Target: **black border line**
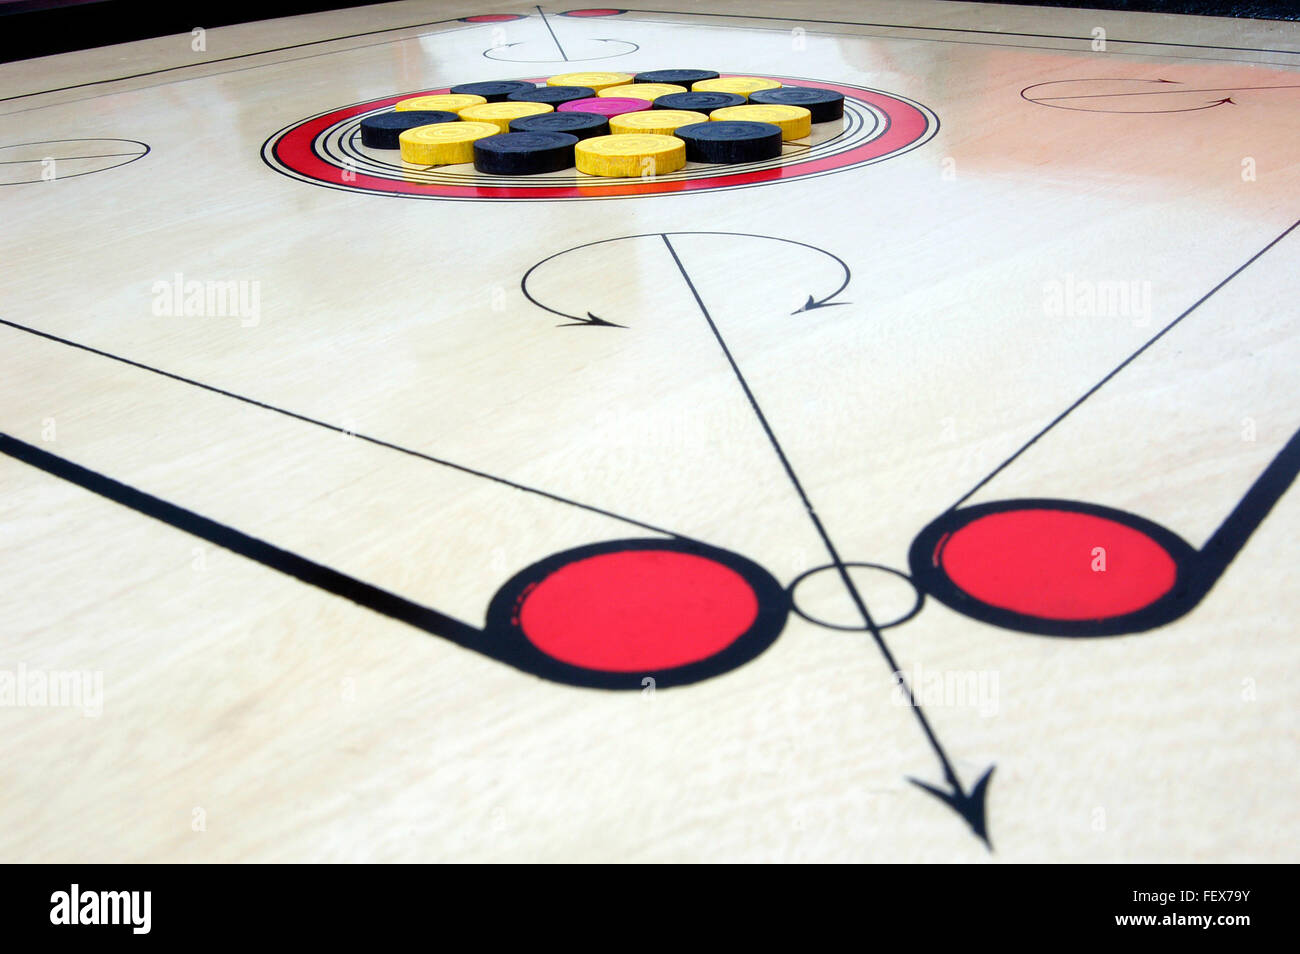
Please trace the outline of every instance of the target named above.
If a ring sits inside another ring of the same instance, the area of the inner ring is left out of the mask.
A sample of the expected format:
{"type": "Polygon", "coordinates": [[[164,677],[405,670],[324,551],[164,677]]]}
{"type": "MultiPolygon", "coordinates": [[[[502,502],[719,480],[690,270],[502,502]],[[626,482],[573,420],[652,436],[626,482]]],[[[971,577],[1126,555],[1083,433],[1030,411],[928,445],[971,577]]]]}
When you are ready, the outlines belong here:
{"type": "MultiPolygon", "coordinates": [[[[1089,50],[1068,46],[1052,46],[1024,43],[999,43],[986,40],[962,40],[939,37],[909,36],[893,34],[820,30],[809,30],[807,36],[892,40],[919,43],[943,43],[955,45],[970,45],[1001,49],[1065,52],[1083,55],[1092,55],[1089,50]]],[[[1146,53],[1129,50],[1113,54],[1128,57],[1137,57],[1167,61],[1188,61],[1288,68],[1285,64],[1242,59],[1228,56],[1199,56],[1171,53],[1146,53]]],[[[748,25],[744,29],[755,32],[781,33],[788,35],[789,31],[785,28],[748,25]]],[[[674,26],[670,21],[627,18],[627,22],[674,26]]],[[[700,28],[723,30],[739,29],[728,24],[699,24],[700,28]]]]}
{"type": "Polygon", "coordinates": [[[0,453],[83,488],[90,492],[318,588],[390,617],[413,625],[465,647],[482,651],[482,632],[468,624],[321,564],[151,495],[0,432],[0,453]]]}
{"type": "MultiPolygon", "coordinates": [[[[880,28],[938,32],[965,33],[994,36],[1016,36],[1032,38],[1071,40],[1087,43],[1092,41],[1092,36],[1081,36],[974,29],[974,28],[922,26],[856,21],[843,21],[806,18],[767,16],[756,14],[711,13],[703,11],[671,11],[630,8],[626,12],[657,14],[671,16],[716,17],[721,18],[755,20],[769,20],[796,23],[817,23],[833,25],[848,25],[880,28]]],[[[1105,42],[1138,45],[1175,47],[1246,52],[1258,52],[1300,56],[1300,51],[1278,50],[1263,48],[1249,48],[1157,41],[1116,39],[1108,35],[1105,42]]],[[[1121,13],[1125,11],[1091,11],[1103,13],[1121,13]]]]}
{"type": "Polygon", "coordinates": [[[648,523],[550,492],[397,444],[357,432],[234,392],[130,359],[8,320],[0,317],[0,326],[4,326],[102,357],[188,385],[336,433],[404,454],[556,502],[572,506],[646,530],[685,541],[691,538],[648,523]]]}
{"type": "MultiPolygon", "coordinates": [[[[42,90],[0,98],[2,103],[64,91],[102,85],[219,63],[355,38],[456,22],[463,22],[463,18],[455,17],[446,19],[358,33],[289,45],[150,71],[42,90]]],[[[669,16],[710,17],[859,26],[907,30],[1072,40],[1088,43],[1092,37],[982,30],[956,27],[936,27],[849,21],[764,16],[748,14],[727,14],[692,11],[669,11],[628,8],[622,12],[646,13],[669,16]]],[[[1226,51],[1265,53],[1300,56],[1300,51],[1280,50],[1268,48],[1249,48],[1139,40],[1124,40],[1107,37],[1107,42],[1137,45],[1192,48],[1226,51]]],[[[471,29],[487,24],[465,24],[471,29]]],[[[910,39],[906,37],[880,37],[899,39],[910,39]]],[[[664,21],[636,21],[658,23],[664,21]]]]}
{"type": "MultiPolygon", "coordinates": [[[[345,35],[224,57],[214,58],[192,63],[106,79],[92,81],[0,98],[1,103],[58,92],[84,88],[163,74],[180,70],[193,69],[212,64],[226,62],[356,38],[457,22],[459,18],[447,19],[345,35]]],[[[348,52],[342,50],[329,52],[348,52]]],[[[280,63],[293,61],[276,61],[280,63]]],[[[262,64],[269,66],[278,64],[262,64]]]]}

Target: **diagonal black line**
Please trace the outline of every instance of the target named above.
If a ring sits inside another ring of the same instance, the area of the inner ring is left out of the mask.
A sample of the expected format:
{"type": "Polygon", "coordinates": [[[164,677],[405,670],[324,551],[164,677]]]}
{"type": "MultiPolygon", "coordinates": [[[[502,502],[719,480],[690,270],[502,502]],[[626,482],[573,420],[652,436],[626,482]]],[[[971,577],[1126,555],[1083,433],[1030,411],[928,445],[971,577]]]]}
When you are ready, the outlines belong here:
{"type": "MultiPolygon", "coordinates": [[[[999,43],[988,40],[960,40],[947,37],[933,37],[906,35],[822,30],[810,31],[806,35],[824,37],[840,37],[893,40],[902,42],[947,44],[954,45],[972,45],[1002,49],[1078,52],[1077,47],[1030,44],[1021,42],[1009,43],[999,43]]],[[[1219,56],[1198,56],[1174,54],[1141,53],[1133,51],[1125,52],[1127,56],[1167,60],[1185,60],[1217,62],[1242,63],[1239,58],[1219,56]]],[[[705,24],[709,28],[720,30],[742,30],[753,32],[789,33],[787,29],[778,27],[762,27],[751,24],[734,27],[728,24],[705,24]]],[[[623,17],[623,21],[659,25],[680,26],[671,21],[623,17]]]]}
{"type": "Polygon", "coordinates": [[[879,628],[871,616],[842,559],[736,361],[666,233],[660,235],[730,366],[750,405],[811,520],[871,636],[903,691],[942,767],[946,779],[958,793],[964,791],[948,757],[914,695],[879,628]]]}
{"type": "Polygon", "coordinates": [[[563,60],[568,61],[569,59],[566,54],[540,5],[535,5],[538,13],[556,45],[557,49],[560,53],[563,60]]]}
{"type": "Polygon", "coordinates": [[[144,492],[0,432],[0,453],[166,524],[323,590],[466,647],[480,649],[482,632],[473,626],[348,575],[144,492]]]}
{"type": "MultiPolygon", "coordinates": [[[[767,20],[797,23],[819,23],[837,25],[848,25],[926,31],[1071,40],[1090,42],[1094,37],[1084,36],[1034,33],[955,27],[945,27],[854,21],[843,21],[807,18],[768,16],[753,13],[737,14],[708,12],[696,10],[680,11],[653,10],[630,7],[627,12],[659,14],[669,16],[701,16],[736,19],[767,20]]],[[[1300,55],[1300,51],[1220,46],[1216,45],[1147,40],[1129,40],[1106,37],[1106,42],[1111,43],[1251,52],[1273,53],[1287,55],[1300,55]]]]}
{"type": "Polygon", "coordinates": [[[1085,392],[949,507],[948,511],[955,510],[1009,466],[1045,435],[1159,340],[1256,261],[1300,226],[1300,220],[1297,220],[1223,279],[1185,310],[1166,325],[1085,392]]]}
{"type": "Polygon", "coordinates": [[[100,80],[91,81],[0,98],[0,103],[52,93],[134,79],[230,61],[355,38],[443,24],[453,22],[459,18],[451,18],[442,20],[333,37],[224,57],[206,59],[201,61],[100,80]]]}
{"type": "Polygon", "coordinates": [[[350,431],[342,427],[249,397],[129,359],[124,357],[1,318],[0,324],[36,336],[226,397],[340,434],[348,436],[467,474],[610,518],[660,534],[681,539],[690,539],[674,532],[636,519],[483,471],[479,470],[381,439],[350,431]]]}

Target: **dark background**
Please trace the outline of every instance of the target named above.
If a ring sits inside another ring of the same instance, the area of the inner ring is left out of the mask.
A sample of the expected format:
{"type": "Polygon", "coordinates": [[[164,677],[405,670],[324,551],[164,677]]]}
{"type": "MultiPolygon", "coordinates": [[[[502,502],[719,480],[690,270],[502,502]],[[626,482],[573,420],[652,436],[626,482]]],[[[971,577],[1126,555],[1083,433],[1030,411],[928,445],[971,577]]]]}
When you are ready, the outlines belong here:
{"type": "MultiPolygon", "coordinates": [[[[210,28],[245,22],[365,5],[357,0],[228,0],[224,3],[207,0],[165,6],[154,0],[0,0],[0,62],[10,61],[154,37],[185,33],[197,26],[210,28]]],[[[1256,0],[1234,3],[1221,0],[1091,0],[1082,3],[1069,0],[1040,0],[1032,4],[1019,0],[1002,1],[1029,5],[1300,20],[1300,0],[1256,0]]],[[[425,20],[442,18],[432,2],[422,12],[412,13],[414,26],[425,20]]],[[[521,12],[531,5],[521,2],[521,12]]],[[[574,9],[584,5],[575,0],[574,9]]]]}

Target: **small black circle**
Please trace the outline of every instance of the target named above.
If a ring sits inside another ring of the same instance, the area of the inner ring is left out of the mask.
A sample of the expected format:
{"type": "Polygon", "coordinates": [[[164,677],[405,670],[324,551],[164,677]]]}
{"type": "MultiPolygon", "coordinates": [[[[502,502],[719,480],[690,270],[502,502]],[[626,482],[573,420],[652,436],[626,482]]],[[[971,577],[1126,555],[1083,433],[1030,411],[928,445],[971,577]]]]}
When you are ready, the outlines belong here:
{"type": "MultiPolygon", "coordinates": [[[[882,622],[873,618],[876,629],[881,630],[894,627],[910,620],[920,612],[924,602],[924,595],[907,573],[885,565],[861,562],[843,563],[842,566],[847,570],[853,568],[863,568],[883,571],[901,579],[914,589],[915,600],[911,608],[903,615],[894,619],[882,622]]],[[[791,598],[791,605],[794,612],[808,622],[831,629],[849,632],[861,632],[867,629],[865,623],[860,626],[849,626],[825,621],[804,612],[795,598],[795,592],[800,583],[817,574],[828,571],[839,571],[840,565],[835,564],[825,564],[808,570],[796,577],[787,588],[791,598]]]]}

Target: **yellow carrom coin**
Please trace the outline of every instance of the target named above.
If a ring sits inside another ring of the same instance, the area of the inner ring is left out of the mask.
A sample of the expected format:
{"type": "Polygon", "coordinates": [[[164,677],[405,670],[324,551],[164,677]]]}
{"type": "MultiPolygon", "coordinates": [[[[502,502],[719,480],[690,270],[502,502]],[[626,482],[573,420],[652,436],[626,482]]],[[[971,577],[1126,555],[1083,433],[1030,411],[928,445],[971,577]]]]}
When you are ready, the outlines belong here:
{"type": "Polygon", "coordinates": [[[623,85],[608,87],[597,91],[597,96],[606,97],[638,98],[653,101],[660,96],[675,93],[686,93],[687,89],[681,86],[670,84],[642,83],[633,83],[623,85]]]}
{"type": "Polygon", "coordinates": [[[495,123],[483,122],[459,121],[416,127],[401,133],[399,137],[400,155],[405,162],[427,166],[469,163],[473,162],[473,145],[476,140],[499,134],[500,129],[495,123]]]}
{"type": "Polygon", "coordinates": [[[510,132],[509,125],[511,120],[554,111],[550,104],[531,102],[501,101],[466,107],[459,114],[462,121],[494,124],[500,133],[510,132]]]}
{"type": "Polygon", "coordinates": [[[665,174],[682,169],[686,165],[685,142],[670,135],[637,133],[633,134],[615,134],[590,138],[579,142],[575,147],[576,165],[580,172],[603,177],[633,177],[665,174]]]}
{"type": "Polygon", "coordinates": [[[782,84],[777,81],[760,77],[746,76],[729,76],[715,79],[703,80],[692,83],[692,90],[702,92],[706,91],[730,93],[743,96],[747,99],[750,94],[758,90],[780,88],[782,84]]]}
{"type": "Polygon", "coordinates": [[[482,96],[467,94],[432,94],[423,96],[414,97],[397,102],[394,107],[398,111],[418,110],[423,111],[443,111],[459,114],[464,108],[475,105],[483,104],[488,101],[482,96]]]}
{"type": "Polygon", "coordinates": [[[599,94],[604,89],[615,86],[631,84],[634,78],[631,74],[619,72],[575,72],[553,76],[547,79],[546,86],[573,86],[590,88],[599,94]]]}
{"type": "Polygon", "coordinates": [[[811,134],[811,112],[806,108],[797,106],[774,104],[749,104],[745,105],[719,108],[711,112],[709,120],[763,122],[778,126],[782,132],[782,139],[787,141],[804,138],[811,134]]]}
{"type": "Polygon", "coordinates": [[[612,134],[653,134],[670,136],[681,126],[708,121],[709,116],[698,112],[682,110],[653,109],[647,111],[628,113],[610,118],[609,123],[612,134]]]}

